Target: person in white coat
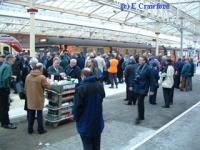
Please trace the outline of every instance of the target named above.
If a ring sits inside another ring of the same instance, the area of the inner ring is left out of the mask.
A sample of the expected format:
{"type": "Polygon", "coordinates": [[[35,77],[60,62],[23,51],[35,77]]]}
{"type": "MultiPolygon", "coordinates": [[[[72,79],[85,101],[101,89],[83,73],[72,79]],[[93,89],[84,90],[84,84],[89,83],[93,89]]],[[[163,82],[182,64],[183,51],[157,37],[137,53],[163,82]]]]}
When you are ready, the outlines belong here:
{"type": "Polygon", "coordinates": [[[97,57],[95,58],[96,62],[97,60],[98,68],[101,72],[102,74],[105,68],[106,68],[106,64],[104,59],[102,58],[101,53],[97,53],[97,57]]]}
{"type": "Polygon", "coordinates": [[[163,94],[165,102],[165,105],[161,107],[165,108],[169,108],[171,106],[169,105],[173,103],[173,94],[174,86],[173,88],[174,84],[174,68],[172,64],[172,62],[169,58],[168,60],[166,60],[163,71],[162,70],[161,78],[163,79],[162,81],[162,85],[161,83],[163,90],[163,94]]]}

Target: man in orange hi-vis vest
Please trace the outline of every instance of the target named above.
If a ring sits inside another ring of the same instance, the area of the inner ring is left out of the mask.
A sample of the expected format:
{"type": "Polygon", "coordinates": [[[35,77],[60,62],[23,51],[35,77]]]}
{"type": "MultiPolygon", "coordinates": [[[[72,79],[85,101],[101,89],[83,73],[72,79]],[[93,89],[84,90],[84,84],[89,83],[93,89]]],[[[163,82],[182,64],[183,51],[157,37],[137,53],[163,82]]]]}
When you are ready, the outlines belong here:
{"type": "Polygon", "coordinates": [[[114,88],[114,82],[116,86],[116,88],[118,88],[117,75],[118,69],[117,71],[118,61],[114,55],[112,53],[111,58],[109,61],[109,65],[108,69],[110,82],[111,83],[111,87],[109,88],[114,88]]]}

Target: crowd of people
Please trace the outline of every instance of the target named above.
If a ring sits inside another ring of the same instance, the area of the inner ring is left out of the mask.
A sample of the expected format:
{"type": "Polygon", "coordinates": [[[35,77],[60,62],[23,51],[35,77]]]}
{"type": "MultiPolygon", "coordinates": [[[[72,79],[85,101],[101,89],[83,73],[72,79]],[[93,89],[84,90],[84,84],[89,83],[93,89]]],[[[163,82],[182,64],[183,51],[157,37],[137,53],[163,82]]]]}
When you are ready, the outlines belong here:
{"type": "Polygon", "coordinates": [[[157,105],[157,91],[160,86],[163,90],[164,104],[163,108],[169,108],[173,104],[174,88],[180,89],[182,91],[192,91],[192,78],[194,75],[195,69],[195,65],[192,58],[185,57],[174,62],[169,57],[165,56],[156,57],[151,55],[147,56],[123,56],[120,54],[112,52],[108,54],[94,53],[96,52],[88,53],[85,57],[82,53],[74,54],[69,54],[67,50],[65,50],[58,54],[54,54],[50,52],[43,53],[38,55],[37,58],[30,58],[28,53],[21,53],[16,56],[8,55],[5,57],[0,54],[0,119],[2,127],[10,129],[17,129],[16,125],[10,122],[8,113],[10,100],[9,99],[10,89],[13,88],[14,92],[19,94],[20,98],[25,100],[25,110],[27,110],[28,128],[28,133],[32,135],[35,116],[37,112],[38,131],[41,135],[46,132],[43,125],[43,116],[42,112],[44,107],[44,88],[52,88],[47,79],[53,76],[55,80],[61,80],[67,77],[76,78],[79,82],[76,89],[74,100],[74,107],[73,109],[74,119],[77,123],[77,128],[83,142],[84,148],[88,150],[88,147],[100,147],[100,136],[104,126],[102,111],[102,104],[105,93],[103,83],[110,84],[110,89],[118,88],[118,85],[125,82],[126,86],[126,97],[127,105],[138,105],[138,116],[136,119],[136,125],[146,118],[145,117],[144,98],[149,95],[149,103],[153,105],[157,105]]]}

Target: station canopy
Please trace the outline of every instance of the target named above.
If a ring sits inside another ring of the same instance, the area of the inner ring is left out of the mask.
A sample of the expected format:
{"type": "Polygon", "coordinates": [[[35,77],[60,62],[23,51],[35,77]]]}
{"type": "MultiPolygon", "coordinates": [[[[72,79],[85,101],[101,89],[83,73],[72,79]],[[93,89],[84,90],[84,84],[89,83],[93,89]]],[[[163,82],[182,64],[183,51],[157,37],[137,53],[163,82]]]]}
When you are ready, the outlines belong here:
{"type": "Polygon", "coordinates": [[[30,15],[26,10],[30,8],[37,8],[38,10],[35,16],[36,22],[36,34],[40,35],[59,36],[94,39],[109,40],[144,43],[148,44],[155,45],[156,32],[159,32],[160,45],[163,45],[173,47],[180,47],[180,43],[181,29],[183,29],[184,43],[184,47],[193,46],[199,47],[200,43],[199,35],[200,36],[200,0],[151,0],[76,0],[4,0],[0,0],[0,33],[22,33],[29,34],[30,30],[30,15]],[[169,9],[145,9],[143,5],[157,5],[158,3],[169,5],[169,9]],[[132,8],[132,3],[135,3],[136,8],[140,3],[143,8],[122,10],[122,5],[125,9],[129,3],[132,8]],[[183,21],[183,27],[181,24],[183,21]]]}

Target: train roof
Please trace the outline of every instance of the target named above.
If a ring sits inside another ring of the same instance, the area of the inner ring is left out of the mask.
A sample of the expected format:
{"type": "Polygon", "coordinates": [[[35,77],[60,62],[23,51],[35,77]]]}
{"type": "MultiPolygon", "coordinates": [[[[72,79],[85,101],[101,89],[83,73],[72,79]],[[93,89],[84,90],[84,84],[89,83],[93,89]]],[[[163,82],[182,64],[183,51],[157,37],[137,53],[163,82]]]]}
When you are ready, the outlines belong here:
{"type": "Polygon", "coordinates": [[[18,40],[15,38],[9,35],[5,34],[0,34],[0,43],[3,43],[7,44],[13,48],[18,52],[21,52],[22,50],[22,48],[18,40]]]}

